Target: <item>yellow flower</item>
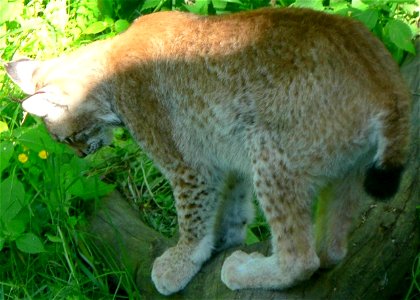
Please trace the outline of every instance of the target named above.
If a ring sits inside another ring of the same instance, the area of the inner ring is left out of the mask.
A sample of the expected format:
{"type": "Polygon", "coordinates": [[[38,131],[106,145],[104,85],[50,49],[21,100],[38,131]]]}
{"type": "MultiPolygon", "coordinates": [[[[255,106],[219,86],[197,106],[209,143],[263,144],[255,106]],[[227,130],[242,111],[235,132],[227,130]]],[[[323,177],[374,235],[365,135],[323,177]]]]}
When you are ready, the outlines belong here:
{"type": "Polygon", "coordinates": [[[38,156],[42,159],[47,159],[48,155],[47,151],[45,150],[41,150],[38,154],[38,156]]]}
{"type": "Polygon", "coordinates": [[[27,162],[28,160],[29,159],[27,154],[23,153],[22,153],[18,155],[18,159],[22,164],[23,162],[23,164],[27,162]]]}

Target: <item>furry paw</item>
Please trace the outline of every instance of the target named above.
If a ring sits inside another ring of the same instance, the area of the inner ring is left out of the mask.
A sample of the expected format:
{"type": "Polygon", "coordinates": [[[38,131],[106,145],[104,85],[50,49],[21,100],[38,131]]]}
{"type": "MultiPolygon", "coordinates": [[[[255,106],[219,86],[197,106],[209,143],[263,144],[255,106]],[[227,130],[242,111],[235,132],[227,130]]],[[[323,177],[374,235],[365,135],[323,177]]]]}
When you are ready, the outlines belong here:
{"type": "Polygon", "coordinates": [[[284,289],[289,287],[301,280],[309,277],[319,266],[319,259],[315,256],[312,260],[304,262],[298,262],[295,264],[291,264],[287,267],[280,265],[278,258],[274,255],[266,257],[259,253],[248,254],[241,251],[236,251],[229,257],[224,262],[221,273],[221,279],[228,288],[235,290],[249,288],[278,289],[284,289]]]}
{"type": "Polygon", "coordinates": [[[187,254],[190,252],[178,247],[174,247],[168,249],[165,253],[154,261],[152,272],[152,280],[160,293],[164,295],[169,295],[183,289],[189,282],[195,274],[199,271],[201,264],[193,262],[190,255],[187,254]]]}
{"type": "Polygon", "coordinates": [[[344,246],[337,243],[331,243],[328,248],[327,246],[326,246],[319,250],[319,255],[321,263],[321,267],[324,268],[331,268],[341,262],[346,255],[347,253],[347,247],[344,246]]]}
{"type": "Polygon", "coordinates": [[[274,256],[270,257],[265,257],[261,254],[256,252],[249,254],[242,251],[236,251],[226,259],[223,265],[221,273],[221,278],[228,288],[234,290],[248,288],[262,288],[266,287],[264,283],[268,283],[266,280],[272,281],[272,276],[279,276],[279,269],[277,261],[274,256]]]}

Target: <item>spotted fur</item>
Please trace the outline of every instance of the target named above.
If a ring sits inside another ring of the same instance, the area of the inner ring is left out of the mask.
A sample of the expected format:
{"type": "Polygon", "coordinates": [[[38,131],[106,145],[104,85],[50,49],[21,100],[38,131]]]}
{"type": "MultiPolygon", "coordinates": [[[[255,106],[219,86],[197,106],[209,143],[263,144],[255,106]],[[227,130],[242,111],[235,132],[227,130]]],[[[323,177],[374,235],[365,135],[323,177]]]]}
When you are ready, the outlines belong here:
{"type": "Polygon", "coordinates": [[[183,289],[215,250],[242,243],[247,225],[252,218],[252,196],[254,192],[271,228],[272,238],[272,254],[267,257],[254,253],[235,252],[224,262],[221,278],[230,289],[255,288],[286,288],[310,277],[319,267],[337,264],[345,255],[347,234],[363,197],[364,173],[371,165],[382,172],[369,172],[370,179],[365,182],[370,193],[377,194],[381,177],[393,181],[393,189],[386,194],[395,194],[400,176],[391,176],[392,170],[400,170],[405,163],[408,139],[409,94],[390,55],[381,43],[361,24],[346,18],[302,9],[265,9],[223,16],[201,17],[179,12],[164,12],[141,17],[124,33],[112,39],[94,43],[66,56],[46,62],[20,61],[9,63],[6,67],[12,78],[33,96],[23,103],[24,110],[44,118],[53,136],[78,148],[81,154],[88,154],[109,143],[109,128],[123,122],[144,150],[148,152],[171,183],[176,203],[180,235],[177,245],[169,249],[153,263],[152,278],[161,294],[170,294],[183,289]],[[331,196],[321,237],[315,239],[311,214],[312,200],[325,185],[331,185],[331,196]]]}

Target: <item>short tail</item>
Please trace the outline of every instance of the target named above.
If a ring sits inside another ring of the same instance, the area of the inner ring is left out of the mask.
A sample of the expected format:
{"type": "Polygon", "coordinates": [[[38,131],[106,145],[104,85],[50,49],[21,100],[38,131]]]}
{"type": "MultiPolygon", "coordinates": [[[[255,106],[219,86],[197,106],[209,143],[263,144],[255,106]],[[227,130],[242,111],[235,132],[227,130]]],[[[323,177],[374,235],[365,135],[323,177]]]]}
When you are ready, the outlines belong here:
{"type": "Polygon", "coordinates": [[[373,163],[367,170],[364,185],[365,191],[371,196],[379,200],[385,200],[394,196],[398,191],[402,175],[407,158],[410,135],[409,131],[410,125],[409,109],[410,97],[395,97],[392,105],[388,107],[388,114],[379,121],[377,129],[379,130],[378,149],[373,163]]]}
{"type": "Polygon", "coordinates": [[[384,168],[380,166],[379,167],[374,164],[367,170],[364,184],[364,188],[367,193],[371,196],[379,200],[385,200],[390,198],[394,196],[397,192],[399,188],[400,183],[403,170],[403,166],[397,166],[390,168],[384,168]]]}

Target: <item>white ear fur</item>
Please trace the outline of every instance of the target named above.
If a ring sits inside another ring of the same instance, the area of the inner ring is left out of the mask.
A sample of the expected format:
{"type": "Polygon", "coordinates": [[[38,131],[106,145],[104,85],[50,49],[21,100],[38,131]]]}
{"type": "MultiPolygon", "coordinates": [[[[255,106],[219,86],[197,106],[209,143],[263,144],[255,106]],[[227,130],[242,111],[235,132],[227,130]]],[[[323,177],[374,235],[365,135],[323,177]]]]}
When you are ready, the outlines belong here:
{"type": "Polygon", "coordinates": [[[48,101],[47,97],[47,93],[39,93],[32,96],[25,100],[22,104],[23,109],[27,112],[34,115],[41,117],[47,117],[52,120],[57,120],[62,116],[66,109],[66,107],[48,101]]]}
{"type": "Polygon", "coordinates": [[[6,71],[11,79],[22,89],[24,93],[29,94],[35,93],[35,84],[33,81],[33,74],[35,70],[39,67],[40,63],[41,62],[33,60],[27,59],[21,59],[16,61],[10,62],[5,64],[6,71]]]}

